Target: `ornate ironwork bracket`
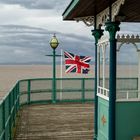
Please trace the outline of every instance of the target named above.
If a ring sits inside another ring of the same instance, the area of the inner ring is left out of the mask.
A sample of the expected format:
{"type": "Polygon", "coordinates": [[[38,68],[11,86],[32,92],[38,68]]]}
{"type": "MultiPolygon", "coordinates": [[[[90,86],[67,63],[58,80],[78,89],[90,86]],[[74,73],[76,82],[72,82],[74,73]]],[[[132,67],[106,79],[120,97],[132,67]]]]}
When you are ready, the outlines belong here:
{"type": "MultiPolygon", "coordinates": [[[[98,30],[102,24],[103,26],[108,19],[109,17],[109,7],[107,8],[97,15],[97,24],[98,30]]],[[[121,4],[122,6],[125,2],[125,0],[118,0],[112,4],[112,21],[115,21],[116,17],[118,14],[120,10],[121,4]]],[[[94,26],[94,16],[88,16],[84,17],[78,17],[74,19],[78,22],[81,21],[83,21],[88,27],[90,26],[94,26]]]]}
{"type": "Polygon", "coordinates": [[[89,28],[89,26],[93,26],[94,24],[94,16],[87,16],[85,17],[79,17],[74,19],[78,22],[81,21],[83,21],[89,28]]]}

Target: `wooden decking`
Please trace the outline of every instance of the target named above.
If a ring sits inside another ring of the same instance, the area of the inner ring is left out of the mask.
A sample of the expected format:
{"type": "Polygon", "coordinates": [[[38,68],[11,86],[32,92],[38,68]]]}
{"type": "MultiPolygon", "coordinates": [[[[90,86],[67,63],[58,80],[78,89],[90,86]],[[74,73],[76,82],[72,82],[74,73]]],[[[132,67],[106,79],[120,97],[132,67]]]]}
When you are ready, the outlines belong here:
{"type": "Polygon", "coordinates": [[[20,116],[17,127],[15,140],[93,140],[93,108],[94,108],[93,104],[60,104],[58,105],[32,105],[24,107],[20,112],[20,116]]]}

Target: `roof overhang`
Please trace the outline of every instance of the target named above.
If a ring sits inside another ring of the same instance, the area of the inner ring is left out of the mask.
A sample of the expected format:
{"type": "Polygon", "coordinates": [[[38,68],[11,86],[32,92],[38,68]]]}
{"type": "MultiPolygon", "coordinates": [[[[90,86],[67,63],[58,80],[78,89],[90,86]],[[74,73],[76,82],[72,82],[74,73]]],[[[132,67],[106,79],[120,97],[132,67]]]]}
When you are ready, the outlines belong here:
{"type": "MultiPolygon", "coordinates": [[[[107,0],[98,0],[98,2],[95,2],[95,0],[72,0],[71,2],[66,9],[63,14],[63,19],[66,20],[72,20],[77,17],[92,16],[96,15],[95,14],[95,12],[98,14],[99,13],[108,7],[109,3],[108,4],[107,0]],[[95,5],[96,7],[96,11],[95,10],[95,5]]],[[[116,1],[117,0],[112,0],[112,3],[116,1]]]]}
{"type": "MultiPolygon", "coordinates": [[[[71,2],[66,9],[63,14],[63,20],[75,20],[76,18],[85,17],[95,17],[95,14],[99,19],[98,15],[99,15],[108,9],[109,5],[109,0],[72,0],[71,2]]],[[[123,22],[140,22],[140,0],[111,0],[111,5],[114,6],[112,9],[113,10],[112,13],[113,14],[117,14],[115,15],[116,17],[118,13],[124,16],[125,16],[123,22]],[[116,7],[118,3],[120,4],[117,12],[115,13],[114,13],[115,11],[115,5],[116,7]]]]}

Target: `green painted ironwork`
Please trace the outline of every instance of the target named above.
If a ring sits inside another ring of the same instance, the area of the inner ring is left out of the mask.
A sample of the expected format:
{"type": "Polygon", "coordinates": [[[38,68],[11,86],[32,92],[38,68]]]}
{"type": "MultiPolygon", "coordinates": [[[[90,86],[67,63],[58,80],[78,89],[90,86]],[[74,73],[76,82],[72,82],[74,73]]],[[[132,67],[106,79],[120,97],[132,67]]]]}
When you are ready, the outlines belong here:
{"type": "MultiPolygon", "coordinates": [[[[94,78],[66,78],[60,79],[62,78],[56,78],[56,89],[55,102],[65,101],[66,100],[73,101],[75,100],[76,102],[83,101],[83,102],[88,101],[93,101],[93,96],[94,88],[93,86],[94,82],[94,78]],[[63,85],[63,87],[61,90],[60,85],[61,81],[63,85]],[[60,95],[61,93],[63,94],[62,99],[60,99],[60,95]],[[87,87],[88,85],[88,89],[87,87]]],[[[45,78],[43,79],[33,79],[21,80],[20,83],[19,81],[21,90],[20,91],[20,99],[23,100],[27,98],[28,99],[30,99],[30,103],[36,101],[37,103],[39,99],[39,102],[47,102],[54,101],[54,95],[52,95],[53,88],[54,86],[52,81],[54,80],[50,78],[45,78]],[[31,85],[30,89],[29,86],[30,85],[31,85]],[[29,96],[32,96],[32,98],[30,97],[29,96]],[[30,84],[29,83],[30,80],[30,84]],[[26,96],[27,94],[28,96],[26,96]]],[[[23,103],[21,100],[21,104],[27,104],[26,99],[23,103]]],[[[29,103],[29,100],[28,101],[29,103]]]]}
{"type": "MultiPolygon", "coordinates": [[[[105,23],[106,27],[106,31],[110,32],[109,33],[110,40],[109,38],[110,44],[110,58],[109,71],[110,69],[109,78],[110,76],[109,83],[109,92],[110,90],[109,99],[109,140],[115,140],[116,138],[115,134],[115,130],[116,126],[115,121],[116,118],[115,117],[116,115],[115,114],[116,110],[115,107],[116,103],[115,105],[116,99],[116,65],[117,67],[116,55],[117,41],[115,37],[116,36],[116,32],[119,31],[120,28],[119,27],[120,23],[118,22],[111,22],[111,19],[110,20],[110,21],[105,23]]],[[[111,14],[110,17],[111,18],[111,14]]]]}
{"type": "Polygon", "coordinates": [[[28,104],[30,104],[30,102],[31,98],[30,100],[31,96],[30,97],[31,93],[31,82],[32,81],[28,80],[28,96],[26,97],[28,97],[27,101],[28,99],[28,104]]]}
{"type": "MultiPolygon", "coordinates": [[[[15,132],[16,122],[16,118],[18,114],[20,107],[21,106],[25,104],[40,104],[40,103],[44,104],[48,104],[52,103],[53,98],[52,97],[52,87],[53,87],[51,78],[43,78],[39,79],[27,79],[18,81],[15,85],[0,102],[0,140],[12,140],[15,132]]],[[[82,103],[87,101],[92,102],[94,101],[94,78],[56,78],[56,95],[57,93],[56,99],[56,103],[69,102],[80,102],[82,103]],[[61,90],[60,86],[60,83],[62,79],[63,88],[61,90]],[[62,93],[62,99],[59,98],[61,91],[62,93]]],[[[138,85],[134,86],[133,84],[137,84],[138,79],[136,78],[128,79],[130,78],[121,78],[117,79],[117,81],[122,84],[118,84],[118,89],[127,91],[127,86],[128,86],[130,91],[137,90],[138,90],[138,85]],[[125,83],[124,89],[123,89],[123,85],[120,89],[120,85],[122,85],[125,83]],[[125,85],[127,81],[129,81],[128,85],[125,85]],[[130,87],[132,84],[132,88],[130,87]]]]}
{"type": "MultiPolygon", "coordinates": [[[[98,70],[97,65],[98,61],[97,63],[97,56],[98,58],[97,53],[97,49],[98,45],[97,47],[98,41],[101,37],[103,34],[103,30],[99,29],[96,29],[96,26],[95,26],[95,30],[92,30],[92,35],[94,36],[95,40],[95,87],[94,85],[95,89],[95,93],[94,91],[95,95],[94,94],[95,98],[95,105],[94,118],[95,122],[94,120],[94,140],[97,140],[98,135],[97,137],[98,131],[97,133],[98,127],[97,123],[98,121],[98,104],[97,89],[97,72],[98,70]]],[[[95,20],[95,25],[96,25],[96,18],[95,20]]]]}
{"type": "Polygon", "coordinates": [[[55,103],[56,101],[56,61],[55,57],[56,53],[55,55],[55,49],[53,49],[53,78],[52,83],[53,81],[52,86],[53,84],[52,90],[53,88],[52,97],[52,102],[55,103]]]}
{"type": "Polygon", "coordinates": [[[11,140],[12,138],[12,128],[16,126],[15,125],[16,115],[19,109],[18,104],[19,106],[19,92],[17,92],[18,86],[17,88],[18,84],[18,82],[11,91],[6,95],[2,101],[0,101],[0,140],[11,140]]]}
{"type": "Polygon", "coordinates": [[[82,100],[84,103],[85,99],[85,80],[83,79],[81,83],[82,93],[82,100]]]}

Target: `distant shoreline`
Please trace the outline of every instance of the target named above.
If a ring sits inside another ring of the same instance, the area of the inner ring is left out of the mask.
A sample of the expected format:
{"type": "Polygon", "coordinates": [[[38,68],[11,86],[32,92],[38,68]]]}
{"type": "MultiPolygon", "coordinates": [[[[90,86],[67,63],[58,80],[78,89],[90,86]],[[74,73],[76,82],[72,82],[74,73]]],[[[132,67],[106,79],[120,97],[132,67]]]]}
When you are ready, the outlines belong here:
{"type": "MultiPolygon", "coordinates": [[[[16,66],[21,65],[52,65],[54,63],[47,63],[43,62],[45,63],[41,62],[43,63],[0,63],[0,67],[2,65],[18,65],[16,66]]],[[[130,65],[139,65],[136,63],[130,63],[132,64],[126,63],[119,63],[116,65],[125,65],[123,66],[130,65]]],[[[56,63],[56,65],[62,65],[60,63],[56,63]]],[[[105,64],[108,66],[110,64],[105,64]]],[[[93,63],[89,64],[92,65],[93,65],[93,63]]],[[[64,61],[63,64],[64,66],[64,61]]],[[[102,66],[102,63],[101,64],[102,66]]]]}

